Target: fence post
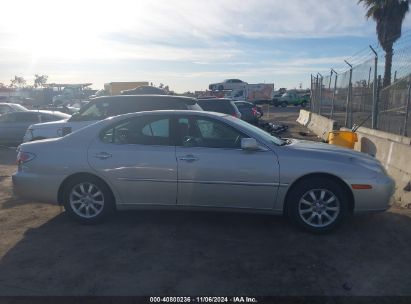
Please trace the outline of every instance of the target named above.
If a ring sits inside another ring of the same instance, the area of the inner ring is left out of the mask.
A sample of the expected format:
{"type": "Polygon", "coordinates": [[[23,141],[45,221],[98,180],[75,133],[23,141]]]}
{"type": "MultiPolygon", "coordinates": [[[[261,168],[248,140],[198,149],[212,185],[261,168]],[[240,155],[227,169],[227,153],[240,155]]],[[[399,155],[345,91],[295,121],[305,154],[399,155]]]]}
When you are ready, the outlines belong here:
{"type": "Polygon", "coordinates": [[[371,72],[372,68],[370,66],[369,70],[369,74],[368,79],[367,88],[371,87],[370,86],[371,72]]]}
{"type": "Polygon", "coordinates": [[[327,104],[329,102],[329,98],[331,91],[330,93],[331,88],[331,84],[333,72],[333,69],[331,69],[330,72],[330,76],[328,89],[327,94],[327,102],[328,100],[327,104]]]}
{"type": "Polygon", "coordinates": [[[319,89],[319,101],[318,105],[319,105],[318,111],[318,115],[321,115],[322,102],[323,92],[323,88],[322,90],[323,84],[323,76],[319,73],[317,74],[320,76],[319,89]]]}
{"type": "Polygon", "coordinates": [[[344,60],[346,64],[350,66],[349,82],[348,89],[346,105],[345,125],[345,127],[350,128],[352,127],[352,118],[351,113],[352,115],[351,106],[351,98],[352,92],[351,94],[352,88],[352,72],[353,70],[352,65],[345,60],[344,60]]]}
{"type": "Polygon", "coordinates": [[[406,109],[405,117],[404,122],[403,136],[408,136],[407,128],[408,126],[408,117],[410,112],[411,94],[411,81],[408,88],[408,93],[406,109]]]}
{"type": "Polygon", "coordinates": [[[311,73],[310,77],[311,81],[310,79],[310,111],[312,111],[313,97],[313,76],[311,73]]]}
{"type": "Polygon", "coordinates": [[[315,83],[314,96],[314,100],[312,110],[312,112],[316,112],[317,103],[318,95],[318,74],[315,78],[315,83]]]}
{"type": "Polygon", "coordinates": [[[375,55],[374,70],[374,75],[373,90],[372,109],[372,129],[377,129],[378,109],[378,89],[377,91],[378,85],[378,81],[377,77],[378,73],[378,56],[377,52],[373,49],[371,45],[369,46],[375,55]]]}
{"type": "Polygon", "coordinates": [[[331,103],[331,110],[330,119],[333,119],[334,115],[334,105],[336,92],[337,82],[338,74],[335,70],[331,69],[332,71],[333,72],[334,72],[336,76],[335,75],[334,87],[331,103]]]}

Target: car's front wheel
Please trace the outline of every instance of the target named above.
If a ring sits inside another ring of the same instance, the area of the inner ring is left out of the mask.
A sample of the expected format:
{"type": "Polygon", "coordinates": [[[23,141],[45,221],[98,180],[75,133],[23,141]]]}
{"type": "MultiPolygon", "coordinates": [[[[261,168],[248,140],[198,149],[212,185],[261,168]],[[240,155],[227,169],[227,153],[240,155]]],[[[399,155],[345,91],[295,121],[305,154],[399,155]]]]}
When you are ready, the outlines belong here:
{"type": "Polygon", "coordinates": [[[314,178],[304,180],[293,187],[287,201],[288,216],[300,227],[307,231],[317,233],[322,233],[330,231],[334,229],[340,225],[348,213],[348,202],[349,198],[344,188],[337,182],[331,179],[312,177],[314,178]]]}
{"type": "Polygon", "coordinates": [[[86,176],[84,177],[79,177],[71,180],[65,185],[63,195],[63,202],[66,212],[74,219],[79,222],[86,224],[93,224],[101,221],[111,214],[115,210],[114,198],[110,190],[106,184],[97,178],[90,176],[86,176]]]}

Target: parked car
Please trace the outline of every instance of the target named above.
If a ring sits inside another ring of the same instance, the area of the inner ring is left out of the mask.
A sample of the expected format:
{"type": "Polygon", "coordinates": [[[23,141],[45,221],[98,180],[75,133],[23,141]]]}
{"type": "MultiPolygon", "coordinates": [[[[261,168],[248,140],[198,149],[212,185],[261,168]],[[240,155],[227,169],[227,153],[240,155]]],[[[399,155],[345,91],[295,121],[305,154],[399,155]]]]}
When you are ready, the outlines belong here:
{"type": "Polygon", "coordinates": [[[29,110],[21,111],[8,113],[0,116],[0,143],[3,144],[13,145],[17,145],[23,142],[23,137],[29,125],[34,123],[45,122],[50,122],[69,118],[70,116],[66,114],[60,112],[29,110]]]}
{"type": "Polygon", "coordinates": [[[209,89],[212,91],[216,91],[216,90],[220,91],[227,90],[231,90],[244,89],[247,84],[247,82],[245,82],[239,79],[227,79],[220,83],[216,83],[212,84],[209,85],[209,89]]]}
{"type": "Polygon", "coordinates": [[[80,101],[72,101],[65,104],[61,106],[56,106],[50,105],[43,109],[47,110],[56,111],[57,111],[71,115],[72,115],[78,112],[81,108],[83,106],[89,103],[89,101],[87,100],[84,100],[80,101]]]}
{"type": "Polygon", "coordinates": [[[255,104],[249,102],[243,101],[236,101],[234,102],[241,114],[241,119],[248,122],[253,124],[257,124],[260,117],[261,117],[261,114],[258,110],[255,104]]]}
{"type": "Polygon", "coordinates": [[[235,101],[231,100],[232,99],[220,98],[210,98],[208,99],[198,99],[197,101],[200,106],[204,111],[208,111],[220,113],[227,114],[234,116],[238,118],[241,118],[241,113],[235,104],[235,101]]]}
{"type": "Polygon", "coordinates": [[[197,111],[153,111],[126,114],[103,120],[62,138],[26,143],[20,146],[17,158],[18,170],[12,177],[15,194],[32,200],[63,204],[66,212],[76,220],[85,223],[93,223],[103,220],[115,210],[154,207],[168,208],[253,211],[287,215],[299,226],[311,232],[327,232],[340,225],[350,213],[374,212],[386,210],[394,190],[394,182],[387,174],[379,161],[366,154],[323,143],[295,140],[281,140],[260,129],[230,115],[197,111]]]}
{"type": "Polygon", "coordinates": [[[0,115],[1,115],[13,112],[28,111],[28,109],[21,105],[16,103],[0,103],[0,115]]]}
{"type": "Polygon", "coordinates": [[[181,110],[201,110],[201,107],[197,104],[195,99],[191,98],[175,96],[141,95],[136,96],[130,95],[114,96],[98,97],[93,99],[70,118],[62,121],[32,125],[28,128],[24,138],[24,142],[48,138],[60,137],[100,120],[113,116],[133,112],[170,109],[181,110]]]}
{"type": "Polygon", "coordinates": [[[302,96],[298,94],[295,92],[285,92],[281,97],[277,98],[273,98],[272,103],[275,106],[288,107],[286,106],[290,105],[305,107],[309,103],[310,99],[306,95],[302,96]]]}

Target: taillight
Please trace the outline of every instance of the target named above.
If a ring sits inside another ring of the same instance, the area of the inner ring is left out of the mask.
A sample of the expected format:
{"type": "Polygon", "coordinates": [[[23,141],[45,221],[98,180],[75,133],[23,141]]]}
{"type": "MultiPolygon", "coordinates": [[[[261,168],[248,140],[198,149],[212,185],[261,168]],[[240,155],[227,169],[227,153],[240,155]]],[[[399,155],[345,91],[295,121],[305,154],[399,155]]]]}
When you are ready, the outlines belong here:
{"type": "Polygon", "coordinates": [[[235,112],[231,114],[233,115],[232,116],[239,118],[239,115],[235,112]]]}
{"type": "Polygon", "coordinates": [[[252,110],[253,115],[256,116],[258,115],[258,111],[256,107],[253,107],[252,110]]]}
{"type": "Polygon", "coordinates": [[[35,158],[35,154],[27,152],[21,151],[19,151],[17,155],[17,164],[19,165],[30,161],[34,159],[35,158]]]}

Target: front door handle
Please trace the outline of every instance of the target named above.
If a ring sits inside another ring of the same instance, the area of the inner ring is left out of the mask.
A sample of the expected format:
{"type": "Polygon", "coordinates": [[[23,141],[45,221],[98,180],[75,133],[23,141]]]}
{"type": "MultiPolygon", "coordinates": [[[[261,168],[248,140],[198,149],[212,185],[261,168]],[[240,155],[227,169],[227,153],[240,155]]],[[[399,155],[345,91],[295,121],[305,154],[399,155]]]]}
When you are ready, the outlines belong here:
{"type": "Polygon", "coordinates": [[[190,162],[196,161],[200,159],[199,158],[192,155],[185,155],[187,156],[180,157],[179,160],[190,162]]]}
{"type": "Polygon", "coordinates": [[[101,160],[107,159],[113,156],[112,155],[112,154],[105,152],[99,152],[101,153],[96,153],[94,157],[96,158],[103,159],[101,160]]]}

